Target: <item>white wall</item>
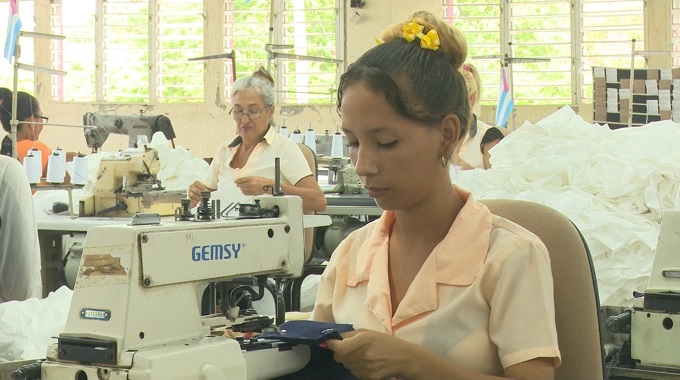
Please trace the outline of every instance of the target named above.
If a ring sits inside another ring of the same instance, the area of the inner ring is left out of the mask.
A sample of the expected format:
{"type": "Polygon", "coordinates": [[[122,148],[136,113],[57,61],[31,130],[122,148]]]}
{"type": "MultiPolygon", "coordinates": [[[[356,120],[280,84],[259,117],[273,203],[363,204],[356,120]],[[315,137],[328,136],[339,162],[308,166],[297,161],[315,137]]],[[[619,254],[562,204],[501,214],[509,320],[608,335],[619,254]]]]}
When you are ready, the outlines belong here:
{"type": "MultiPolygon", "coordinates": [[[[206,61],[205,104],[186,104],[156,105],[148,108],[147,114],[165,114],[171,119],[177,136],[176,143],[193,151],[195,157],[211,157],[219,144],[235,137],[234,121],[228,117],[229,106],[221,97],[225,74],[221,71],[220,62],[206,61]]],[[[365,0],[364,8],[354,9],[349,7],[350,0],[345,1],[345,14],[349,17],[355,10],[361,17],[357,23],[346,22],[345,54],[348,63],[355,61],[362,53],[375,45],[375,39],[385,27],[395,22],[404,20],[410,13],[419,10],[427,10],[436,15],[441,15],[441,0],[408,1],[404,0],[365,0]]],[[[114,110],[120,114],[137,114],[145,105],[124,105],[118,106],[52,102],[50,95],[50,76],[38,73],[36,83],[36,95],[41,103],[44,115],[50,117],[50,121],[61,124],[81,124],[83,114],[87,112],[108,112],[114,110]]],[[[311,125],[319,133],[333,129],[340,123],[334,106],[288,108],[285,115],[280,114],[282,107],[278,107],[275,118],[280,125],[284,120],[289,129],[298,126],[302,131],[311,125]]],[[[58,127],[49,127],[44,130],[41,139],[53,148],[57,146],[70,151],[88,152],[81,129],[58,127]]],[[[521,126],[525,120],[535,122],[557,110],[557,106],[517,107],[515,127],[521,126]]],[[[223,28],[209,28],[212,25],[221,23],[221,5],[219,1],[204,0],[208,30],[222,30],[223,28]]],[[[45,25],[49,25],[50,0],[36,0],[36,23],[44,26],[35,31],[49,33],[45,25]]],[[[217,54],[223,52],[223,35],[205,33],[205,54],[217,54]]],[[[51,67],[48,42],[36,41],[36,64],[51,67]]],[[[105,150],[115,150],[127,147],[127,139],[114,136],[105,145],[105,150]]],[[[493,122],[495,110],[491,107],[483,107],[481,120],[493,122]]],[[[580,106],[578,111],[586,120],[592,120],[592,105],[580,106]]],[[[669,38],[658,35],[656,41],[669,38]]],[[[666,12],[664,7],[660,12],[666,12]]]]}

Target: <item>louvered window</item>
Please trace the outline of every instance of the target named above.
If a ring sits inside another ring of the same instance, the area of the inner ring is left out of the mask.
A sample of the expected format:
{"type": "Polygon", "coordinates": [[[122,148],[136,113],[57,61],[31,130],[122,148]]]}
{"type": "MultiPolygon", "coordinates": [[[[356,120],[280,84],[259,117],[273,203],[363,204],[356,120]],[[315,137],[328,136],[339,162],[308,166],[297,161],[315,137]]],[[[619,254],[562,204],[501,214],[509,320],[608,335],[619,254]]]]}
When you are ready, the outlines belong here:
{"type": "Polygon", "coordinates": [[[54,68],[67,71],[69,75],[62,77],[53,77],[52,91],[56,101],[106,102],[127,103],[148,103],[203,102],[203,65],[187,59],[203,55],[203,2],[199,0],[101,0],[91,1],[69,0],[52,0],[52,33],[64,35],[66,39],[52,42],[52,60],[54,68]]]}
{"type": "Polygon", "coordinates": [[[549,105],[592,103],[592,66],[630,67],[631,40],[636,38],[636,49],[643,50],[643,18],[644,0],[634,0],[443,0],[443,16],[465,33],[469,48],[468,57],[480,69],[483,85],[482,101],[486,104],[493,104],[497,101],[500,78],[499,72],[501,57],[511,57],[517,60],[511,64],[515,104],[528,105],[534,104],[549,105]],[[522,62],[522,59],[549,59],[549,62],[522,62]]]}
{"type": "MultiPolygon", "coordinates": [[[[581,84],[580,99],[582,103],[592,103],[593,97],[592,93],[593,89],[592,67],[605,67],[630,68],[631,64],[632,41],[634,38],[636,51],[644,51],[644,2],[640,0],[619,0],[615,1],[605,0],[581,0],[581,14],[580,33],[581,37],[580,56],[581,62],[580,66],[581,84]]],[[[635,56],[635,66],[639,68],[645,67],[645,58],[641,56],[635,56]]]]}
{"type": "MultiPolygon", "coordinates": [[[[334,95],[335,87],[341,67],[338,63],[293,58],[294,55],[301,56],[326,58],[332,60],[342,60],[339,36],[343,36],[340,9],[342,4],[337,0],[287,0],[280,2],[274,2],[273,34],[269,34],[271,6],[271,1],[253,0],[227,0],[225,4],[225,51],[235,50],[236,58],[236,77],[248,75],[261,66],[268,67],[275,78],[278,102],[288,104],[318,104],[329,103],[334,95]]],[[[227,98],[232,82],[231,63],[226,61],[227,83],[227,98]]]]}

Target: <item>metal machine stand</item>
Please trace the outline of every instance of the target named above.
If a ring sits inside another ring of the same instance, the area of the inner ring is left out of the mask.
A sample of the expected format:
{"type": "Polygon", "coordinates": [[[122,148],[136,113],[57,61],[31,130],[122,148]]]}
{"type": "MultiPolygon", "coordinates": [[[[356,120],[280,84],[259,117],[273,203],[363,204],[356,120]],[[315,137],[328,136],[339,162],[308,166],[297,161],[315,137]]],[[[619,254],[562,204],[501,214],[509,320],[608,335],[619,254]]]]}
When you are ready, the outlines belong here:
{"type": "MultiPolygon", "coordinates": [[[[12,158],[17,158],[17,147],[16,145],[18,124],[17,115],[18,73],[19,69],[32,71],[35,72],[44,72],[56,75],[66,75],[66,71],[64,71],[19,63],[20,53],[20,45],[19,43],[20,37],[26,37],[63,40],[65,36],[33,32],[27,32],[21,31],[17,37],[16,46],[14,53],[13,76],[13,94],[11,115],[11,119],[10,123],[11,127],[12,153],[12,158]]],[[[23,122],[27,124],[36,124],[41,125],[46,124],[41,122],[23,122]]]]}

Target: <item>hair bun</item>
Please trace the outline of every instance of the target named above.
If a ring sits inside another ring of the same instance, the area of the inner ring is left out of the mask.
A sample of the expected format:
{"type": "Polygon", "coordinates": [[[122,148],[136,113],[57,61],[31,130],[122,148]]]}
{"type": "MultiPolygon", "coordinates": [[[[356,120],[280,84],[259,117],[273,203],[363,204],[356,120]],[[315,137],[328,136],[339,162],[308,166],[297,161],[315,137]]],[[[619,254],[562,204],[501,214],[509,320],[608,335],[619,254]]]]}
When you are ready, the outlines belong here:
{"type": "Polygon", "coordinates": [[[273,86],[274,86],[274,80],[270,73],[263,67],[261,66],[259,69],[254,72],[253,72],[251,76],[255,78],[259,78],[263,79],[267,81],[273,86]]]}
{"type": "Polygon", "coordinates": [[[423,35],[435,28],[439,36],[440,42],[439,48],[436,52],[443,55],[447,60],[455,69],[459,69],[466,59],[467,55],[467,44],[464,35],[457,29],[447,24],[442,20],[436,17],[432,13],[425,11],[419,11],[412,14],[408,19],[403,22],[397,23],[384,30],[381,34],[381,40],[385,42],[396,40],[404,40],[404,36],[403,29],[406,23],[414,21],[424,26],[423,35]]]}

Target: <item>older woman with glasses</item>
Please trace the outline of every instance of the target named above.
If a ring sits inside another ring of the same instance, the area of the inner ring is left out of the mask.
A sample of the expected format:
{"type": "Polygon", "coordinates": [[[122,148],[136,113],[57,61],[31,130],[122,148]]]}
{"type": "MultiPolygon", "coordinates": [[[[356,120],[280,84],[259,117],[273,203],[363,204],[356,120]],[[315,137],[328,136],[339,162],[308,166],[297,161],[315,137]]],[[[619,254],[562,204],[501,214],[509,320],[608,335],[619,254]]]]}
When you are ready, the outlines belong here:
{"type": "MultiPolygon", "coordinates": [[[[44,125],[48,122],[48,118],[43,116],[38,100],[33,96],[25,92],[21,91],[17,93],[17,119],[19,123],[17,127],[17,157],[21,163],[30,149],[39,149],[42,153],[42,163],[43,175],[46,175],[46,170],[48,159],[52,149],[42,142],[38,141],[44,125]]],[[[2,141],[0,153],[8,156],[12,156],[11,126],[12,106],[13,96],[12,91],[6,88],[0,88],[0,120],[4,130],[8,133],[2,141]]]]}
{"type": "Polygon", "coordinates": [[[192,202],[192,207],[199,203],[201,192],[220,190],[236,187],[243,195],[252,196],[271,194],[274,188],[275,166],[275,158],[280,158],[281,175],[280,180],[281,189],[284,194],[301,196],[305,211],[323,211],[326,206],[326,199],[311,171],[307,162],[296,143],[278,133],[272,126],[274,111],[274,87],[270,76],[262,68],[249,77],[239,79],[233,84],[232,99],[233,107],[229,113],[236,123],[238,136],[232,141],[223,143],[217,150],[204,181],[196,181],[190,185],[188,194],[192,202]]]}

